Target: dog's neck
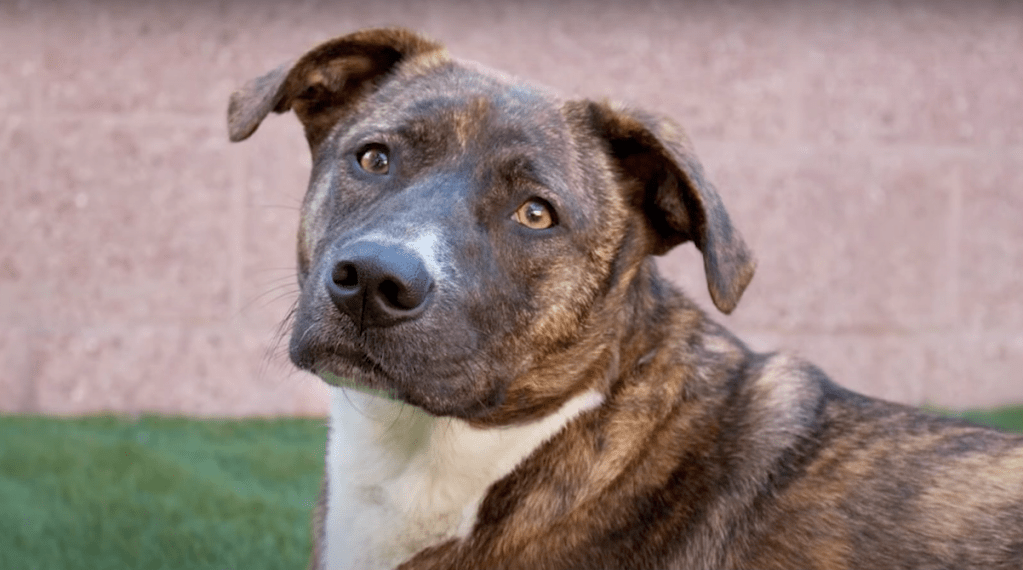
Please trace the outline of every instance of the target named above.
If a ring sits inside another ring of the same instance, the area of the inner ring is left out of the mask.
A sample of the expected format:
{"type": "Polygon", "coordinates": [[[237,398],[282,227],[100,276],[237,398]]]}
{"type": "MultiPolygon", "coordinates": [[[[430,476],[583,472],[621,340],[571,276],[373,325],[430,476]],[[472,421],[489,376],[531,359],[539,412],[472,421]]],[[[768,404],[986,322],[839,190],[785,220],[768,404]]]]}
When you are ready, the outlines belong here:
{"type": "Polygon", "coordinates": [[[658,353],[673,353],[672,367],[680,368],[679,372],[686,377],[692,376],[691,371],[706,363],[697,362],[700,356],[690,350],[708,330],[728,336],[730,340],[741,346],[741,342],[716,323],[697,305],[660,274],[653,258],[645,258],[634,270],[634,275],[617,293],[622,301],[609,303],[618,310],[614,319],[603,318],[601,322],[615,322],[617,327],[615,343],[608,343],[618,348],[617,369],[611,372],[612,383],[628,375],[638,367],[647,366],[658,353]]]}
{"type": "Polygon", "coordinates": [[[507,475],[525,458],[579,414],[600,404],[604,396],[589,390],[569,400],[557,412],[532,423],[501,428],[478,429],[459,419],[433,417],[415,407],[377,395],[344,388],[332,388],[332,410],[327,462],[330,490],[326,531],[330,549],[325,554],[328,568],[373,568],[394,566],[428,545],[468,535],[474,523],[476,511],[490,485],[507,475]]]}

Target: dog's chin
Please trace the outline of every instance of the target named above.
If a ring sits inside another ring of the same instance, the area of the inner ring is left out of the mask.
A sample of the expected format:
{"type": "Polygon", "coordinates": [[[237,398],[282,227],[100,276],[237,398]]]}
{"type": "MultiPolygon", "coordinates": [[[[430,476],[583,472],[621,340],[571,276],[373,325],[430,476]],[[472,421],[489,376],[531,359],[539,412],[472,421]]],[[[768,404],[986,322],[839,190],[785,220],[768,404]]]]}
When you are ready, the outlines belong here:
{"type": "Polygon", "coordinates": [[[404,401],[395,394],[393,390],[389,389],[384,389],[372,388],[367,384],[349,377],[340,376],[326,370],[322,370],[317,372],[318,377],[330,386],[352,390],[379,398],[394,401],[404,401]]]}
{"type": "Polygon", "coordinates": [[[503,391],[495,386],[480,386],[477,380],[460,374],[446,375],[423,374],[416,378],[406,378],[398,373],[393,373],[366,358],[349,357],[331,355],[305,362],[302,367],[315,374],[330,386],[353,390],[370,395],[415,406],[433,415],[453,417],[470,420],[485,417],[499,407],[503,401],[503,391]]]}

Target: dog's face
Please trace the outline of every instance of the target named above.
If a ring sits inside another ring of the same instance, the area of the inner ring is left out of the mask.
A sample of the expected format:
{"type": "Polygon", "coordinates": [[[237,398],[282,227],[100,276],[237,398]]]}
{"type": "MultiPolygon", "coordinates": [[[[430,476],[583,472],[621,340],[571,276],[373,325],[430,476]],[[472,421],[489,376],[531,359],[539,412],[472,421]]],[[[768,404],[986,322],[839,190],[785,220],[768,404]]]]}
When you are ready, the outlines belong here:
{"type": "Polygon", "coordinates": [[[451,415],[483,423],[508,423],[541,415],[587,387],[580,382],[614,362],[609,340],[628,318],[630,284],[650,256],[692,239],[703,252],[712,294],[720,309],[731,311],[752,274],[753,261],[682,139],[667,123],[588,101],[564,101],[556,95],[450,59],[438,45],[401,30],[373,30],[339,38],[256,80],[233,97],[229,120],[233,140],[247,138],[269,112],[294,109],[304,124],[314,160],[299,231],[298,262],[301,291],[290,347],[291,360],[332,383],[379,391],[439,415],[451,415]]]}
{"type": "MultiPolygon", "coordinates": [[[[359,111],[333,129],[317,147],[299,242],[301,296],[291,346],[291,358],[301,367],[356,381],[436,413],[472,417],[489,412],[506,400],[508,385],[542,363],[543,355],[520,349],[523,344],[556,347],[573,343],[610,270],[614,252],[597,237],[622,234],[623,200],[615,194],[572,192],[603,181],[579,167],[577,139],[553,99],[536,91],[510,87],[499,80],[458,66],[445,65],[424,74],[387,83],[366,97],[359,111]]],[[[605,172],[608,166],[600,160],[587,162],[605,172]]]]}

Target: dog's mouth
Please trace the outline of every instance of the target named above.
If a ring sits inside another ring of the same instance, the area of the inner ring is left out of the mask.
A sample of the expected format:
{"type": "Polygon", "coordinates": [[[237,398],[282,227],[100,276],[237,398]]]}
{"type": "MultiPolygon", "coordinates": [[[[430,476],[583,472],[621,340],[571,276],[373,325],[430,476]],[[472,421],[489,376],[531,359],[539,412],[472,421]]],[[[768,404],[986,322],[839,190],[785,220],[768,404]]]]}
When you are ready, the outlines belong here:
{"type": "Polygon", "coordinates": [[[311,372],[331,386],[353,389],[392,399],[404,399],[397,388],[404,384],[368,353],[353,349],[336,348],[326,351],[317,351],[317,356],[307,359],[299,366],[311,372]]]}
{"type": "Polygon", "coordinates": [[[396,401],[404,401],[390,389],[376,389],[367,387],[364,383],[354,380],[348,377],[339,376],[327,370],[322,370],[315,372],[318,377],[329,385],[338,388],[342,388],[349,389],[368,394],[379,398],[396,401]]]}
{"type": "Polygon", "coordinates": [[[439,339],[433,342],[404,338],[402,343],[386,342],[357,335],[339,342],[325,342],[307,330],[305,334],[293,336],[290,348],[291,359],[299,368],[312,372],[328,384],[414,405],[436,415],[451,415],[467,418],[482,416],[502,403],[503,395],[497,370],[480,370],[477,351],[440,356],[437,349],[444,344],[439,339]],[[350,345],[359,338],[375,350],[350,345]]]}

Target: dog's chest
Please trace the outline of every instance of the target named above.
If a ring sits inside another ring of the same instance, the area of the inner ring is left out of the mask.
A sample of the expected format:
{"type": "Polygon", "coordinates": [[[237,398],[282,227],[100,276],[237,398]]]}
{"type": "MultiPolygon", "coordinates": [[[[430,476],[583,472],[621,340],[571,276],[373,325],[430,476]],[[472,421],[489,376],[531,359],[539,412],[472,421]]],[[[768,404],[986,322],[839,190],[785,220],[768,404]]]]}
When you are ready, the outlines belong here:
{"type": "Polygon", "coordinates": [[[463,538],[471,532],[478,507],[490,485],[508,474],[515,466],[580,413],[601,404],[602,396],[591,391],[575,397],[548,417],[528,425],[482,430],[455,419],[433,417],[411,406],[344,388],[332,388],[331,426],[326,460],[328,482],[325,559],[328,570],[383,568],[393,567],[424,548],[452,538],[463,538]]]}

